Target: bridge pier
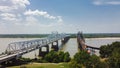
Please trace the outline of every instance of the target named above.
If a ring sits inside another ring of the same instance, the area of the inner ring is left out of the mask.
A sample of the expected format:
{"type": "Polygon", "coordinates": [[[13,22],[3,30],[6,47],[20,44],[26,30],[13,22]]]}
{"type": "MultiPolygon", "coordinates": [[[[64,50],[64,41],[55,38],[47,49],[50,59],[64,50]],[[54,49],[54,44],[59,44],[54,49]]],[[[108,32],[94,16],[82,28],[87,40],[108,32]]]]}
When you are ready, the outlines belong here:
{"type": "Polygon", "coordinates": [[[48,52],[49,54],[49,45],[48,44],[44,46],[39,48],[39,56],[44,57],[48,52]],[[43,51],[42,48],[45,47],[46,49],[46,51],[43,51]]]}
{"type": "Polygon", "coordinates": [[[58,44],[58,40],[54,42],[52,42],[52,47],[51,47],[54,51],[58,51],[59,49],[58,44]]]}
{"type": "Polygon", "coordinates": [[[62,44],[64,44],[71,38],[69,37],[65,37],[65,38],[61,40],[62,44]]]}
{"type": "Polygon", "coordinates": [[[79,42],[78,44],[78,47],[80,51],[83,50],[82,46],[79,42]]]}

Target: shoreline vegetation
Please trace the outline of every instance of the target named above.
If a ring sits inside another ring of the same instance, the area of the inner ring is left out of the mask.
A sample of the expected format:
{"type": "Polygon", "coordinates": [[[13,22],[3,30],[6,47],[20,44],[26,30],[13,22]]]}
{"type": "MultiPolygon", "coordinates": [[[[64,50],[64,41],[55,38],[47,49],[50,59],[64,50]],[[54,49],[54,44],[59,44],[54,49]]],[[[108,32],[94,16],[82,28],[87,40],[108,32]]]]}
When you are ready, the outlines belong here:
{"type": "MultiPolygon", "coordinates": [[[[50,34],[0,34],[0,38],[40,38],[48,36],[50,34]]],[[[115,37],[120,37],[120,33],[87,33],[89,34],[84,34],[84,37],[87,38],[102,38],[115,37]]],[[[71,38],[76,38],[76,34],[67,34],[70,35],[71,38]]]]}

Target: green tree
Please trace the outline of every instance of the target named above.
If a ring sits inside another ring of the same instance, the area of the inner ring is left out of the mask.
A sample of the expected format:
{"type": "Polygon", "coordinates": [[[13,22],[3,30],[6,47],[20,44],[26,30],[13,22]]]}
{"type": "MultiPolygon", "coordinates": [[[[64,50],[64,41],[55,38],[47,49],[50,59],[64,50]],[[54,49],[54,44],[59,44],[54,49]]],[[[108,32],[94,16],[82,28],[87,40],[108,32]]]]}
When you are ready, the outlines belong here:
{"type": "Polygon", "coordinates": [[[71,58],[70,59],[70,55],[67,51],[64,55],[64,62],[69,62],[71,58]]]}
{"type": "Polygon", "coordinates": [[[109,45],[108,43],[108,45],[104,45],[100,47],[100,56],[103,58],[107,58],[111,56],[114,49],[119,48],[120,48],[120,42],[113,42],[113,43],[109,45]]]}
{"type": "Polygon", "coordinates": [[[77,53],[74,55],[74,60],[78,63],[85,65],[87,64],[90,58],[90,54],[87,53],[87,51],[81,51],[77,53]]]}
{"type": "Polygon", "coordinates": [[[95,55],[91,55],[90,58],[89,62],[86,66],[89,68],[91,67],[92,68],[97,68],[97,64],[98,66],[100,62],[100,58],[99,57],[95,55]]]}
{"type": "Polygon", "coordinates": [[[108,59],[109,67],[111,68],[115,67],[113,68],[120,68],[120,48],[117,48],[113,50],[112,54],[108,59]]]}
{"type": "Polygon", "coordinates": [[[53,51],[51,51],[46,55],[45,55],[44,59],[49,62],[57,62],[59,60],[58,57],[58,56],[57,52],[53,51]]]}
{"type": "Polygon", "coordinates": [[[48,61],[49,62],[55,62],[53,63],[64,62],[62,61],[66,62],[69,62],[71,58],[70,57],[69,53],[67,52],[65,53],[61,51],[59,52],[54,51],[50,51],[49,53],[45,55],[44,60],[48,61]]]}
{"type": "Polygon", "coordinates": [[[107,66],[107,64],[106,64],[102,62],[101,62],[99,57],[95,55],[91,55],[88,53],[86,52],[88,51],[81,51],[77,53],[74,55],[73,61],[72,59],[70,63],[69,62],[70,68],[106,68],[107,66]]]}
{"type": "Polygon", "coordinates": [[[59,51],[58,53],[59,61],[62,62],[64,61],[64,55],[65,55],[63,51],[59,51]]]}
{"type": "Polygon", "coordinates": [[[120,68],[120,42],[114,42],[111,44],[106,46],[105,44],[105,46],[101,46],[100,49],[100,54],[102,58],[105,58],[107,54],[107,60],[108,58],[107,62],[109,66],[109,68],[120,68]]]}
{"type": "Polygon", "coordinates": [[[104,61],[105,62],[100,62],[94,67],[97,68],[109,68],[108,64],[104,61]]]}
{"type": "Polygon", "coordinates": [[[78,64],[75,60],[71,60],[71,62],[69,62],[69,68],[83,68],[83,64],[78,64]]]}
{"type": "Polygon", "coordinates": [[[90,54],[87,53],[87,51],[79,51],[79,52],[75,54],[73,59],[70,63],[70,67],[73,68],[78,68],[87,67],[87,66],[89,63],[90,58],[90,54]]]}
{"type": "Polygon", "coordinates": [[[101,57],[104,58],[106,58],[110,56],[111,52],[110,45],[104,45],[100,47],[100,52],[99,52],[101,57]]]}

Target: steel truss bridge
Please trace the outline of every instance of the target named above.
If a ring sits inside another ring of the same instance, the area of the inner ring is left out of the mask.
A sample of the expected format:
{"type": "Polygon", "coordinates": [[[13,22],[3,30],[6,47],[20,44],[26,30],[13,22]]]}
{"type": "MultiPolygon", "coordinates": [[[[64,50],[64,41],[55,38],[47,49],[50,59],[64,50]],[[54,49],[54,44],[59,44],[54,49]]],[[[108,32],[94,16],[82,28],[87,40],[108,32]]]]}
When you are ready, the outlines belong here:
{"type": "Polygon", "coordinates": [[[1,54],[0,55],[0,63],[2,63],[10,60],[14,58],[18,58],[22,56],[22,55],[30,52],[45,46],[59,40],[65,39],[66,38],[70,36],[64,33],[58,34],[58,32],[51,32],[53,33],[47,36],[48,37],[33,40],[26,41],[14,42],[13,42],[9,44],[8,45],[5,51],[1,54]]]}

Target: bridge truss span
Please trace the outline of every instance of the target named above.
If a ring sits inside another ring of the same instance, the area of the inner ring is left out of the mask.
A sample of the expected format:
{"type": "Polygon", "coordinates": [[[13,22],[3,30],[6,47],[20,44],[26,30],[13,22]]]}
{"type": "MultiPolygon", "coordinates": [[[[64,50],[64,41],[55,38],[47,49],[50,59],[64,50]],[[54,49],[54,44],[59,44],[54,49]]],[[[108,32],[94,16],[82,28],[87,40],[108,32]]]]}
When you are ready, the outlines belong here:
{"type": "Polygon", "coordinates": [[[35,50],[41,48],[39,47],[43,47],[49,44],[57,41],[65,38],[69,36],[70,35],[66,35],[65,33],[58,34],[58,32],[52,32],[52,34],[49,34],[47,37],[33,40],[23,41],[17,42],[13,42],[9,44],[8,45],[4,53],[2,54],[0,54],[0,63],[8,59],[9,58],[17,56],[20,56],[24,54],[35,50]]]}
{"type": "Polygon", "coordinates": [[[8,44],[8,48],[7,46],[5,53],[9,55],[10,54],[12,54],[18,52],[24,51],[28,51],[32,49],[35,49],[50,43],[55,41],[58,40],[62,39],[62,38],[66,37],[66,34],[62,33],[63,34],[53,33],[51,34],[47,37],[40,39],[33,40],[25,41],[15,42],[8,44]]]}

